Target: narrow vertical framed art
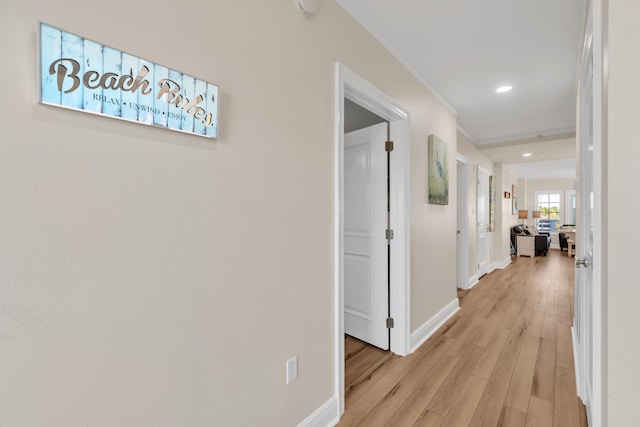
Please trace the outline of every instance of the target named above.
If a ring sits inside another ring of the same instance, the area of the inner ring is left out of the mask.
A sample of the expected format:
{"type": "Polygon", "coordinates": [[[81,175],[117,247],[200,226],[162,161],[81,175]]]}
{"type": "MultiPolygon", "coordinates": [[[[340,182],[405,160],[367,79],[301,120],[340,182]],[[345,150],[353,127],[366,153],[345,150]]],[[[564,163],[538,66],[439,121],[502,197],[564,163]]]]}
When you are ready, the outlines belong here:
{"type": "Polygon", "coordinates": [[[489,176],[489,227],[488,232],[495,232],[495,224],[496,220],[495,216],[496,206],[496,180],[494,175],[489,176]]]}

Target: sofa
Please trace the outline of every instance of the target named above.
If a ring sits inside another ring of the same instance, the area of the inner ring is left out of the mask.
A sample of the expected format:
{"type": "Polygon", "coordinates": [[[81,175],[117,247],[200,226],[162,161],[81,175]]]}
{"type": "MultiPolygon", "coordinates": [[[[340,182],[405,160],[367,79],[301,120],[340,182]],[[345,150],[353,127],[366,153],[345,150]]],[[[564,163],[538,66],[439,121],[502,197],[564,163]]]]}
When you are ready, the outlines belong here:
{"type": "Polygon", "coordinates": [[[533,235],[535,242],[535,256],[542,255],[546,256],[548,251],[550,247],[551,241],[550,233],[537,232],[537,231],[527,226],[520,225],[516,225],[511,227],[511,243],[513,248],[517,250],[517,235],[533,235]]]}

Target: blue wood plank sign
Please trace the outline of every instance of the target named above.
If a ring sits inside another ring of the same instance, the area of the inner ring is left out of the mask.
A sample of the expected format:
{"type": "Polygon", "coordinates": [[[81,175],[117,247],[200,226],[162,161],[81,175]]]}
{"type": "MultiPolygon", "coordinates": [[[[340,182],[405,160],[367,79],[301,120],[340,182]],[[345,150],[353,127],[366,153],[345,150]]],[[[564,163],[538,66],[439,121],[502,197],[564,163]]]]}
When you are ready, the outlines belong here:
{"type": "Polygon", "coordinates": [[[157,64],[83,38],[41,23],[41,103],[78,110],[194,134],[215,139],[218,134],[218,86],[157,64]]]}

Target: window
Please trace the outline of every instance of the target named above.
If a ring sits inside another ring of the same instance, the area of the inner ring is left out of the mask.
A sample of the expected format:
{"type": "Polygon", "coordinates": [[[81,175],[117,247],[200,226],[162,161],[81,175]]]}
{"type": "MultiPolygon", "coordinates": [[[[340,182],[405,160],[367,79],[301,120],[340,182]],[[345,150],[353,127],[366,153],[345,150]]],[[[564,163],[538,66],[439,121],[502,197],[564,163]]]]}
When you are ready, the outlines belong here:
{"type": "Polygon", "coordinates": [[[536,225],[539,231],[544,232],[550,232],[555,231],[560,228],[562,221],[561,211],[562,205],[561,201],[563,196],[562,192],[558,191],[554,191],[552,192],[536,192],[536,206],[540,213],[540,217],[537,221],[536,225]]]}

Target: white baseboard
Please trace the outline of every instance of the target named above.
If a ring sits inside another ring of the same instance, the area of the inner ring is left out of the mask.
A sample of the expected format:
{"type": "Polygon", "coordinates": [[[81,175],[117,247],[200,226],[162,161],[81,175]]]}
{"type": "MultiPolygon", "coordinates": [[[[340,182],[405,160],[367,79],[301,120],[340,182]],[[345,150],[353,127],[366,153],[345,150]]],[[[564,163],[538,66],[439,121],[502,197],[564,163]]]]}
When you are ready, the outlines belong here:
{"type": "Polygon", "coordinates": [[[474,274],[473,276],[468,279],[468,283],[466,288],[463,289],[468,290],[470,289],[479,283],[479,278],[477,274],[474,274]]]}
{"type": "Polygon", "coordinates": [[[509,258],[506,258],[502,261],[494,262],[491,264],[489,272],[491,272],[495,270],[496,269],[505,269],[511,262],[511,257],[507,257],[509,258]]]}
{"type": "Polygon", "coordinates": [[[337,396],[333,396],[304,420],[297,425],[297,427],[334,427],[339,421],[340,416],[338,413],[338,400],[337,396]]]}
{"type": "Polygon", "coordinates": [[[411,350],[409,351],[412,353],[430,337],[449,319],[460,309],[459,300],[455,298],[435,315],[418,328],[416,331],[411,334],[410,341],[411,350]]]}
{"type": "MultiPolygon", "coordinates": [[[[494,262],[490,264],[487,273],[488,274],[497,269],[505,269],[511,262],[511,257],[509,257],[499,262],[494,262]]],[[[479,283],[479,278],[477,273],[468,279],[467,287],[460,289],[468,290],[470,289],[479,283]]]]}

